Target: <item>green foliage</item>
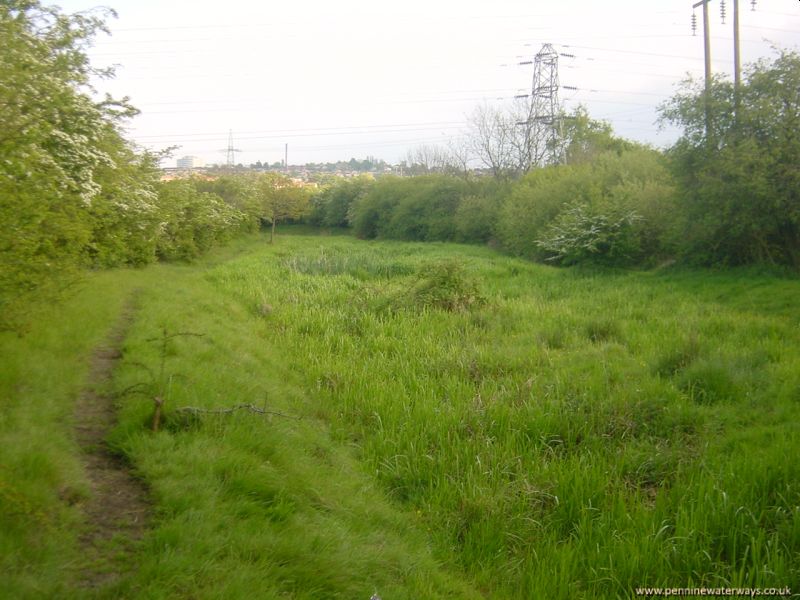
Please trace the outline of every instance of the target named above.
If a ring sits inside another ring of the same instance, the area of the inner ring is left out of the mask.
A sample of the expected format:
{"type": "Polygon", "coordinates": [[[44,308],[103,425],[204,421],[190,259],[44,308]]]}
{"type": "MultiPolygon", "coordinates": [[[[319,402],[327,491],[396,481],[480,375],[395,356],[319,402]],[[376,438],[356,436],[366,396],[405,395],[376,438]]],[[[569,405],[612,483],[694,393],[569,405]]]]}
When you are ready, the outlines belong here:
{"type": "Polygon", "coordinates": [[[462,198],[454,215],[454,224],[456,232],[456,240],[460,242],[477,243],[487,243],[493,237],[500,206],[502,199],[491,195],[470,195],[462,198]]]}
{"type": "Polygon", "coordinates": [[[338,179],[325,188],[311,199],[312,208],[308,220],[313,225],[325,227],[343,228],[350,226],[349,217],[350,209],[354,202],[366,194],[374,183],[374,179],[370,176],[363,175],[352,179],[338,179]]]}
{"type": "MultiPolygon", "coordinates": [[[[112,72],[96,72],[90,65],[84,50],[97,32],[106,30],[102,17],[115,14],[111,11],[63,15],[57,7],[44,7],[40,2],[12,0],[0,3],[0,120],[4,125],[0,138],[0,221],[0,329],[23,329],[35,309],[58,297],[80,275],[82,268],[145,264],[158,258],[186,260],[197,256],[242,227],[241,211],[224,204],[216,195],[199,193],[189,184],[179,183],[157,186],[159,156],[139,151],[122,137],[122,124],[137,112],[124,100],[94,100],[90,80],[91,75],[110,76],[112,72]]],[[[244,210],[249,208],[246,194],[237,194],[244,210]]]]}
{"type": "MultiPolygon", "coordinates": [[[[351,206],[349,218],[356,236],[363,238],[386,238],[425,241],[451,241],[459,236],[458,227],[455,216],[464,198],[481,192],[482,184],[440,174],[412,178],[383,177],[351,206]]],[[[467,222],[473,214],[466,208],[462,220],[464,234],[473,233],[477,226],[467,222]]]]}
{"type": "Polygon", "coordinates": [[[530,258],[547,259],[566,264],[589,261],[616,264],[652,261],[668,250],[668,236],[673,220],[673,192],[671,178],[659,154],[652,150],[637,148],[620,152],[606,152],[595,157],[593,161],[532,171],[515,186],[501,209],[497,226],[498,238],[503,247],[515,254],[530,258]]]}
{"type": "Polygon", "coordinates": [[[84,43],[103,27],[101,19],[88,14],[65,17],[54,8],[45,8],[39,2],[11,0],[0,4],[0,103],[0,157],[0,222],[0,329],[19,325],[33,296],[50,297],[74,276],[91,235],[91,227],[85,217],[86,208],[98,194],[100,186],[95,176],[96,169],[113,161],[100,144],[117,115],[113,103],[95,104],[85,92],[92,71],[83,51],[84,43]]]}
{"type": "Polygon", "coordinates": [[[86,248],[89,264],[95,267],[109,267],[125,265],[140,266],[155,261],[160,213],[160,202],[156,185],[159,175],[157,167],[158,157],[147,152],[137,153],[119,136],[111,131],[103,143],[113,162],[96,169],[95,174],[100,190],[87,208],[87,218],[91,228],[91,238],[86,248]]]}
{"type": "Polygon", "coordinates": [[[614,135],[611,125],[607,122],[591,119],[585,107],[579,106],[571,113],[562,117],[561,134],[563,139],[565,162],[571,165],[589,162],[598,156],[606,152],[615,152],[619,154],[640,147],[634,143],[614,135]]]}
{"type": "Polygon", "coordinates": [[[541,252],[535,242],[546,227],[577,194],[578,189],[589,188],[592,182],[587,168],[561,166],[534,170],[513,186],[509,197],[501,207],[496,226],[498,240],[502,247],[513,254],[530,258],[539,257],[541,252]]]}
{"type": "Polygon", "coordinates": [[[197,192],[190,181],[176,180],[159,184],[158,189],[160,222],[156,251],[157,256],[164,260],[191,260],[208,251],[213,245],[229,240],[233,233],[239,230],[245,218],[241,212],[227,204],[218,196],[207,192],[197,192]]]}
{"type": "Polygon", "coordinates": [[[236,209],[246,216],[244,227],[252,232],[259,228],[263,210],[257,194],[256,181],[255,177],[238,175],[223,175],[214,179],[194,178],[192,182],[197,191],[215,194],[221,198],[229,205],[236,209]]]}
{"type": "Polygon", "coordinates": [[[390,304],[392,308],[423,310],[434,309],[452,312],[464,311],[479,307],[485,302],[485,298],[481,295],[477,280],[469,274],[461,261],[450,259],[426,265],[421,268],[410,287],[391,299],[390,304]]]}
{"type": "Polygon", "coordinates": [[[746,72],[737,103],[732,83],[720,77],[714,80],[710,96],[706,96],[699,83],[687,82],[682,91],[663,107],[663,119],[684,127],[684,135],[670,151],[675,176],[680,185],[682,201],[678,209],[681,221],[677,234],[681,240],[680,248],[685,259],[694,263],[734,265],[750,263],[773,263],[800,269],[800,177],[797,166],[800,162],[800,140],[796,134],[800,125],[800,54],[783,50],[773,61],[763,60],[751,66],[746,72]],[[706,132],[706,108],[708,108],[710,130],[706,132]]]}
{"type": "Polygon", "coordinates": [[[372,239],[385,236],[385,231],[388,225],[388,221],[392,213],[407,194],[408,185],[402,178],[387,176],[378,180],[368,193],[357,199],[351,206],[348,216],[348,220],[351,225],[356,236],[365,239],[372,239]]]}
{"type": "Polygon", "coordinates": [[[268,172],[257,175],[253,183],[255,191],[255,197],[261,222],[271,225],[270,241],[273,241],[276,227],[278,222],[286,220],[297,220],[304,216],[310,208],[310,193],[305,187],[296,184],[292,179],[280,174],[268,172]]]}

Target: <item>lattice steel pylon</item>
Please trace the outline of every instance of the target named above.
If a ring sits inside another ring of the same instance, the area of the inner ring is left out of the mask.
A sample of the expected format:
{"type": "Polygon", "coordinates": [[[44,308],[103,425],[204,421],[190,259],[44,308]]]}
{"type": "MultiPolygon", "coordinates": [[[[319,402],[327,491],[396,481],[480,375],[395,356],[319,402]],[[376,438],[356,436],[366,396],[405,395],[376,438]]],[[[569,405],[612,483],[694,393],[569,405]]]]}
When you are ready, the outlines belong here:
{"type": "Polygon", "coordinates": [[[532,156],[532,161],[537,167],[563,163],[563,148],[561,132],[561,109],[558,98],[559,82],[558,63],[559,53],[547,42],[536,55],[534,61],[534,70],[531,95],[529,121],[532,125],[532,132],[535,150],[532,156]]]}
{"type": "Polygon", "coordinates": [[[241,152],[241,150],[234,148],[232,130],[229,130],[228,146],[226,150],[226,166],[229,168],[233,168],[235,165],[235,153],[241,152]]]}

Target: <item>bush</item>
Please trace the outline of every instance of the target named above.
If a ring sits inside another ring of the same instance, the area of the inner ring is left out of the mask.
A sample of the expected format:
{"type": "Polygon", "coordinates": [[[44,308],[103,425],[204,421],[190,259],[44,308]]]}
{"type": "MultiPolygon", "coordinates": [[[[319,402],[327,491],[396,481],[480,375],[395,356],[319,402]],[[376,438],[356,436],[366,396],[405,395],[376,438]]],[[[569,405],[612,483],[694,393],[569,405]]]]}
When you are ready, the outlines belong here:
{"type": "Polygon", "coordinates": [[[385,177],[377,181],[366,194],[354,200],[348,214],[348,221],[357,237],[367,239],[372,239],[384,236],[388,221],[395,207],[400,203],[406,192],[401,179],[396,177],[385,177]]]}
{"type": "Polygon", "coordinates": [[[244,214],[227,204],[216,194],[196,191],[190,182],[178,180],[164,183],[159,186],[159,205],[161,221],[156,251],[159,258],[165,260],[192,260],[208,250],[216,243],[226,240],[240,227],[246,218],[244,214]]]}
{"type": "Polygon", "coordinates": [[[455,215],[462,198],[472,190],[471,184],[455,177],[437,175],[409,178],[383,177],[353,204],[350,214],[350,221],[357,237],[374,238],[379,237],[396,239],[426,241],[444,241],[455,240],[456,234],[455,215]]]}
{"type": "Polygon", "coordinates": [[[472,243],[486,243],[493,237],[501,201],[498,197],[488,196],[468,195],[462,199],[454,215],[454,222],[457,241],[472,243]]]}
{"type": "Polygon", "coordinates": [[[312,208],[308,220],[311,225],[342,228],[350,226],[349,217],[351,206],[369,191],[375,181],[371,176],[360,176],[352,179],[340,179],[335,182],[311,199],[312,208]]]}
{"type": "Polygon", "coordinates": [[[672,180],[659,154],[651,150],[637,148],[621,152],[607,152],[596,157],[594,161],[575,165],[552,167],[532,172],[516,185],[501,209],[497,226],[498,239],[505,249],[515,254],[541,260],[551,260],[564,264],[587,261],[611,264],[630,264],[651,261],[668,251],[668,234],[674,221],[672,180]]]}
{"type": "Polygon", "coordinates": [[[450,260],[431,264],[423,268],[417,276],[416,281],[409,290],[398,298],[394,305],[406,308],[414,308],[423,310],[432,308],[452,312],[464,311],[483,304],[485,300],[480,294],[477,282],[467,274],[465,267],[460,261],[450,260]]]}
{"type": "Polygon", "coordinates": [[[629,261],[640,252],[634,226],[642,217],[633,211],[612,207],[605,210],[596,210],[589,205],[577,203],[564,210],[546,229],[542,237],[536,240],[536,245],[548,255],[548,259],[566,265],[579,263],[600,261],[615,264],[629,261]]]}

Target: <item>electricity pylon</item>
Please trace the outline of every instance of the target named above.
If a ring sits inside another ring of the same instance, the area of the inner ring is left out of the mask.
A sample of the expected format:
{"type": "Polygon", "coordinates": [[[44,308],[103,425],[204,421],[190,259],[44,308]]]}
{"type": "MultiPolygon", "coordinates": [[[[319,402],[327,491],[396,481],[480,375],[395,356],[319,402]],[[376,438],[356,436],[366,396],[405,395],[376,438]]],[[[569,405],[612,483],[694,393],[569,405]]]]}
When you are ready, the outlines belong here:
{"type": "Polygon", "coordinates": [[[543,45],[535,57],[529,116],[528,121],[532,126],[533,146],[538,149],[532,158],[534,162],[541,166],[561,163],[563,157],[561,137],[560,110],[558,95],[559,84],[558,61],[559,54],[550,43],[543,45]]]}
{"type": "Polygon", "coordinates": [[[222,150],[226,152],[226,166],[229,168],[233,168],[235,165],[235,153],[241,152],[241,150],[234,148],[232,130],[229,130],[229,136],[228,145],[227,149],[222,150]]]}

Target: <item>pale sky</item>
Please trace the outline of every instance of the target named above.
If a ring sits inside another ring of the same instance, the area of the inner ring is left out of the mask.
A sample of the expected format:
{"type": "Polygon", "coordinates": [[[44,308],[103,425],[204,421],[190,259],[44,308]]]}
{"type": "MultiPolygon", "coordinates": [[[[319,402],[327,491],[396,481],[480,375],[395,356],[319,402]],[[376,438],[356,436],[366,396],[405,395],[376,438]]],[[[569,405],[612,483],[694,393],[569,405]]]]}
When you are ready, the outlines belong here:
{"type": "MultiPolygon", "coordinates": [[[[517,64],[530,60],[548,42],[562,54],[559,67],[560,85],[559,96],[567,111],[583,103],[593,118],[610,121],[618,135],[663,147],[676,139],[675,130],[658,131],[656,107],[673,93],[687,73],[703,78],[702,9],[697,9],[697,37],[691,35],[692,0],[633,0],[524,2],[516,0],[409,0],[405,2],[292,0],[286,2],[238,0],[109,0],[120,17],[110,21],[112,36],[101,35],[90,52],[95,67],[118,65],[116,79],[99,83],[100,90],[130,99],[143,112],[130,123],[129,137],[151,150],[180,144],[175,156],[196,155],[208,162],[224,163],[229,131],[233,132],[238,162],[280,161],[288,143],[290,164],[363,158],[370,155],[394,164],[416,146],[446,143],[463,135],[467,115],[480,103],[500,104],[530,90],[534,66],[517,64]]],[[[753,13],[750,0],[740,0],[742,60],[744,64],[772,55],[771,45],[797,50],[800,45],[800,2],[796,0],[759,0],[753,13]]],[[[713,71],[733,75],[733,0],[726,1],[726,25],[720,23],[720,0],[710,1],[713,71]]],[[[67,13],[99,6],[90,0],[63,0],[57,3],[67,13]]]]}

